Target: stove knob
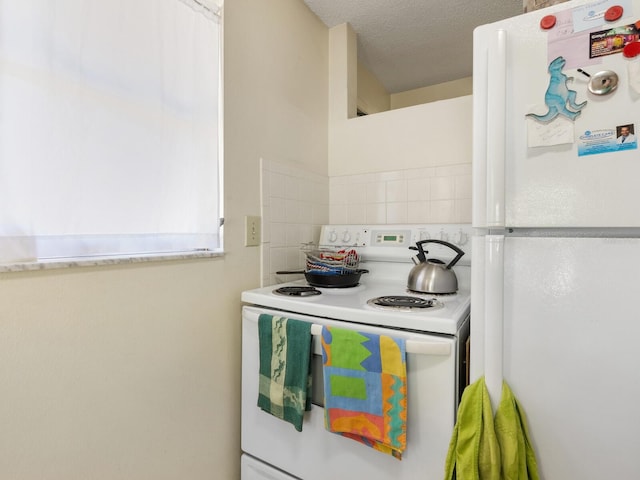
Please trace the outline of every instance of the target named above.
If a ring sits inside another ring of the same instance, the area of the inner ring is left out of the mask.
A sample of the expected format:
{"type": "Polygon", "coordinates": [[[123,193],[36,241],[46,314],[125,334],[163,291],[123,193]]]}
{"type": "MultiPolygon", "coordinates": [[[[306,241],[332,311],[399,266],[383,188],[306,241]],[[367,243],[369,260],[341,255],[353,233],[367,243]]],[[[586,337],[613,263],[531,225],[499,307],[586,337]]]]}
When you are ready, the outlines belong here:
{"type": "Polygon", "coordinates": [[[336,232],[334,231],[329,232],[328,238],[327,239],[329,243],[335,243],[338,237],[336,232]]]}
{"type": "Polygon", "coordinates": [[[351,241],[351,235],[349,231],[347,230],[345,230],[342,237],[342,242],[346,244],[351,241]]]}
{"type": "Polygon", "coordinates": [[[468,241],[468,235],[464,232],[461,230],[454,235],[453,243],[454,243],[460,246],[465,245],[468,241]]]}
{"type": "Polygon", "coordinates": [[[431,237],[428,231],[420,231],[419,234],[419,239],[420,241],[425,240],[429,240],[431,237]]]}
{"type": "Polygon", "coordinates": [[[440,235],[440,240],[447,242],[449,241],[449,234],[447,233],[443,230],[441,230],[440,235]]]}

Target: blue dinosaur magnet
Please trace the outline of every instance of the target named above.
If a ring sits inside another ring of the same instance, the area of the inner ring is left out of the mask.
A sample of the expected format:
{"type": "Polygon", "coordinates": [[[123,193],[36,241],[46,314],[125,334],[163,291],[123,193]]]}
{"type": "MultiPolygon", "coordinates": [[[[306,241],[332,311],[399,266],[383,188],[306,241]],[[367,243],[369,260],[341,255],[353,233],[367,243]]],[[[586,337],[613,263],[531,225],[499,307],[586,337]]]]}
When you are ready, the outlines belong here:
{"type": "Polygon", "coordinates": [[[548,109],[547,113],[543,115],[539,115],[530,113],[525,116],[532,117],[541,123],[549,123],[559,115],[562,115],[573,120],[580,114],[582,109],[587,105],[587,100],[577,105],[576,100],[577,92],[569,89],[567,85],[570,78],[565,75],[562,70],[567,61],[560,55],[550,63],[548,69],[550,76],[549,84],[545,94],[545,103],[548,109]]]}

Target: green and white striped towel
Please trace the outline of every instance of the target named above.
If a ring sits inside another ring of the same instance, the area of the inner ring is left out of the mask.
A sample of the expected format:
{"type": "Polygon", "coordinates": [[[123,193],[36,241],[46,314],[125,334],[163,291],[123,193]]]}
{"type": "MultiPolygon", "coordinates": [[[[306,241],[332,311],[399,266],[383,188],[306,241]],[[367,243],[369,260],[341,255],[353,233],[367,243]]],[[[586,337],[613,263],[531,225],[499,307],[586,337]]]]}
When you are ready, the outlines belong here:
{"type": "Polygon", "coordinates": [[[309,392],[311,384],[310,367],[311,343],[311,323],[277,316],[262,314],[259,318],[259,338],[260,354],[258,406],[263,410],[294,425],[297,431],[302,431],[302,423],[305,410],[310,410],[311,405],[309,392]]]}

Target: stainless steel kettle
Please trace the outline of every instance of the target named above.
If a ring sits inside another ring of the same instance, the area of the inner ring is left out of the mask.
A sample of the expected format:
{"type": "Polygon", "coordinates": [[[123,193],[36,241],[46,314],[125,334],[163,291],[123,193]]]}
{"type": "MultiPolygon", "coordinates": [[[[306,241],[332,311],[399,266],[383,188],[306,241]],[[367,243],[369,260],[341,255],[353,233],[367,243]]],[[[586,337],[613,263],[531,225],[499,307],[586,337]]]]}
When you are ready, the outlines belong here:
{"type": "Polygon", "coordinates": [[[465,254],[462,250],[447,242],[440,240],[423,240],[408,248],[415,250],[419,250],[417,256],[412,259],[415,265],[409,273],[407,286],[409,290],[422,293],[441,294],[448,294],[457,292],[458,287],[458,283],[456,275],[452,268],[460,259],[465,254]],[[429,259],[425,258],[428,253],[422,246],[427,243],[436,243],[444,245],[454,250],[457,254],[455,258],[448,264],[436,258],[429,259]]]}

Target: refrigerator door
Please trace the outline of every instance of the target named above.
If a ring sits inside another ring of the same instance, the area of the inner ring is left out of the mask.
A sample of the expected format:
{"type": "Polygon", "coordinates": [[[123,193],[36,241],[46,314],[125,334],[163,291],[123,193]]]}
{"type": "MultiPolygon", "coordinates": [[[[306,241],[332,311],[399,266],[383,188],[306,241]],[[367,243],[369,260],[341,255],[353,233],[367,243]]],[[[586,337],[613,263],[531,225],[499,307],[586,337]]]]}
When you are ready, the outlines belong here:
{"type": "MultiPolygon", "coordinates": [[[[561,479],[599,480],[609,478],[640,478],[640,465],[637,458],[640,447],[640,423],[638,367],[638,341],[640,334],[638,303],[640,296],[640,239],[618,238],[506,238],[504,244],[504,330],[503,365],[504,379],[511,387],[526,413],[542,479],[550,480],[561,479]]],[[[489,356],[500,352],[486,352],[489,356]]]]}
{"type": "Polygon", "coordinates": [[[622,18],[614,22],[606,22],[603,16],[588,30],[576,32],[583,9],[590,5],[597,14],[607,3],[575,0],[500,22],[479,27],[474,32],[474,129],[473,140],[474,196],[473,225],[479,228],[506,227],[640,227],[640,191],[637,180],[640,176],[640,156],[637,144],[617,145],[615,139],[623,125],[630,125],[640,135],[640,94],[634,90],[630,79],[639,59],[625,58],[621,52],[589,58],[597,33],[633,24],[640,13],[640,0],[627,0],[622,18]],[[574,121],[561,114],[545,124],[526,115],[530,113],[545,114],[558,97],[546,97],[547,88],[553,89],[552,83],[568,90],[557,94],[567,101],[568,91],[575,91],[575,103],[587,102],[574,121]],[[579,72],[578,67],[593,76],[608,69],[618,75],[617,88],[609,94],[597,95],[589,91],[590,78],[579,72]],[[559,21],[553,29],[543,30],[540,26],[540,19],[553,13],[559,21]],[[558,56],[565,57],[566,65],[550,74],[550,63],[558,56]]]}

